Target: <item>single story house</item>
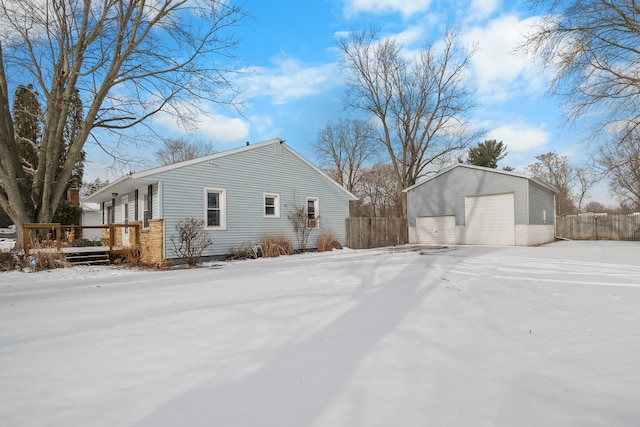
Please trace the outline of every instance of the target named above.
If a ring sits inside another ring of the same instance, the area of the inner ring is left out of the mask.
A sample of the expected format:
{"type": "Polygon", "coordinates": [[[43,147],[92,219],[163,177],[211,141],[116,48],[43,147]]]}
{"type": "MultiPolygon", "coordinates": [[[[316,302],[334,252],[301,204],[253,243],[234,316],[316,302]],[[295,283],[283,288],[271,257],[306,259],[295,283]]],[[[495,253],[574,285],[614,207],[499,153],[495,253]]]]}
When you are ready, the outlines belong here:
{"type": "MultiPolygon", "coordinates": [[[[301,249],[288,214],[299,207],[304,208],[312,229],[306,248],[316,247],[318,237],[325,232],[332,232],[341,243],[345,242],[346,226],[345,221],[349,214],[349,202],[357,198],[308,161],[278,138],[190,160],[129,174],[104,187],[84,200],[100,204],[101,224],[140,222],[141,256],[144,262],[156,263],[177,258],[171,239],[177,236],[176,223],[187,218],[202,220],[214,243],[204,251],[203,256],[224,256],[232,249],[258,240],[264,235],[271,236],[284,235],[291,239],[297,249],[301,249]]],[[[129,228],[118,228],[118,244],[129,245],[129,228]]]]}
{"type": "Polygon", "coordinates": [[[407,197],[407,218],[410,243],[437,245],[448,244],[489,245],[535,245],[553,241],[555,237],[555,189],[532,177],[518,173],[464,164],[456,164],[404,190],[407,197]]]}

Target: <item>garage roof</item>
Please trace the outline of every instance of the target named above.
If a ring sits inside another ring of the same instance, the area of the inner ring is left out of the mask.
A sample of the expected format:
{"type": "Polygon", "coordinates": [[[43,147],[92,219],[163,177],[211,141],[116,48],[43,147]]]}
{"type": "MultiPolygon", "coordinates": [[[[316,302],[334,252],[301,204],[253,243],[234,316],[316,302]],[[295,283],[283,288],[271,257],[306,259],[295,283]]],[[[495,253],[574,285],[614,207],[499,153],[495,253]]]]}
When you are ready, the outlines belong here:
{"type": "Polygon", "coordinates": [[[459,167],[480,170],[489,173],[494,173],[526,179],[535,183],[545,188],[554,193],[557,193],[557,189],[545,183],[539,179],[525,174],[508,171],[461,163],[456,164],[444,169],[434,175],[415,184],[403,190],[404,193],[412,190],[421,185],[449,172],[454,169],[459,167]]]}

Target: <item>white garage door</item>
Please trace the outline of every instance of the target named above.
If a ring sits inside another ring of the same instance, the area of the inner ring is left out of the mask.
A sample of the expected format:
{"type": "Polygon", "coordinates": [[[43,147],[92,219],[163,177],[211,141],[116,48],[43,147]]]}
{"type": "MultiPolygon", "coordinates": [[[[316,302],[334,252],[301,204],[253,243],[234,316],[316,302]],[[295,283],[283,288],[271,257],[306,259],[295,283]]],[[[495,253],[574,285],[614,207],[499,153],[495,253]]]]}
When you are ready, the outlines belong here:
{"type": "Polygon", "coordinates": [[[435,245],[450,244],[456,244],[455,231],[455,216],[438,216],[436,217],[418,217],[416,220],[416,227],[418,243],[423,244],[435,245]]]}
{"type": "Polygon", "coordinates": [[[515,245],[515,216],[514,193],[493,195],[465,197],[466,244],[503,245],[515,245]]]}

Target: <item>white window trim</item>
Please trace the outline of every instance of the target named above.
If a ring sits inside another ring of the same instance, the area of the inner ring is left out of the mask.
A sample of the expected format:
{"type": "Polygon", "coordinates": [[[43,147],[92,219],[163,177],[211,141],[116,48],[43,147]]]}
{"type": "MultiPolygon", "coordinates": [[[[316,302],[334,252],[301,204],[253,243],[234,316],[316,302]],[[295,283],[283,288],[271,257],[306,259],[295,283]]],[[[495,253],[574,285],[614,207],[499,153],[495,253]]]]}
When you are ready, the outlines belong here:
{"type": "Polygon", "coordinates": [[[319,198],[317,197],[307,197],[306,200],[305,210],[307,213],[307,222],[308,220],[308,205],[309,201],[314,201],[315,210],[314,214],[315,226],[309,228],[315,229],[319,228],[319,208],[320,210],[319,203],[319,198]]]}
{"type": "Polygon", "coordinates": [[[280,195],[277,193],[263,193],[263,217],[268,218],[280,218],[280,195]],[[274,198],[275,212],[273,215],[267,215],[266,212],[266,198],[268,197],[272,197],[274,198]]]}
{"type": "Polygon", "coordinates": [[[226,230],[226,190],[218,188],[204,188],[204,214],[205,228],[209,230],[226,230]],[[207,220],[208,222],[208,199],[207,194],[214,192],[220,194],[220,226],[209,226],[207,220]]]}

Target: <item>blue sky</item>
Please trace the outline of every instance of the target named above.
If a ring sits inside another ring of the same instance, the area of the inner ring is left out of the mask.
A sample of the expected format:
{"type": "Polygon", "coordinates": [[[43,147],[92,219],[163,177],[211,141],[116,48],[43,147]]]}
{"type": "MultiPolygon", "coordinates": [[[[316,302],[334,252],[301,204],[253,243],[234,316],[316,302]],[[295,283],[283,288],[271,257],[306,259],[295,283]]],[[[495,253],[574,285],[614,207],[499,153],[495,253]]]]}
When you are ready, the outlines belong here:
{"type": "MultiPolygon", "coordinates": [[[[279,137],[312,162],[318,163],[311,145],[328,121],[353,116],[343,109],[344,79],[338,64],[337,35],[350,30],[366,29],[371,25],[379,27],[385,35],[396,36],[408,50],[419,48],[428,42],[437,42],[446,25],[460,27],[462,42],[469,47],[475,42],[479,48],[472,60],[470,83],[476,89],[478,106],[473,116],[474,123],[488,131],[485,139],[496,139],[508,145],[508,157],[499,165],[515,167],[521,173],[525,166],[535,161],[535,155],[553,151],[570,156],[576,162],[584,161],[586,151],[584,125],[568,126],[563,122],[559,101],[547,95],[549,75],[513,50],[536,17],[524,2],[504,0],[310,0],[305,2],[289,0],[248,0],[245,7],[254,18],[236,30],[241,41],[236,52],[246,73],[235,78],[236,86],[241,89],[246,102],[241,114],[215,105],[206,106],[197,129],[188,133],[169,116],[157,115],[150,124],[162,135],[213,142],[216,152],[244,145],[245,141],[256,142],[279,137]]],[[[88,164],[88,174],[105,178],[99,155],[95,153],[93,170],[88,164]]],[[[143,149],[153,153],[159,146],[143,149]]],[[[605,202],[597,192],[593,198],[605,202]]]]}

